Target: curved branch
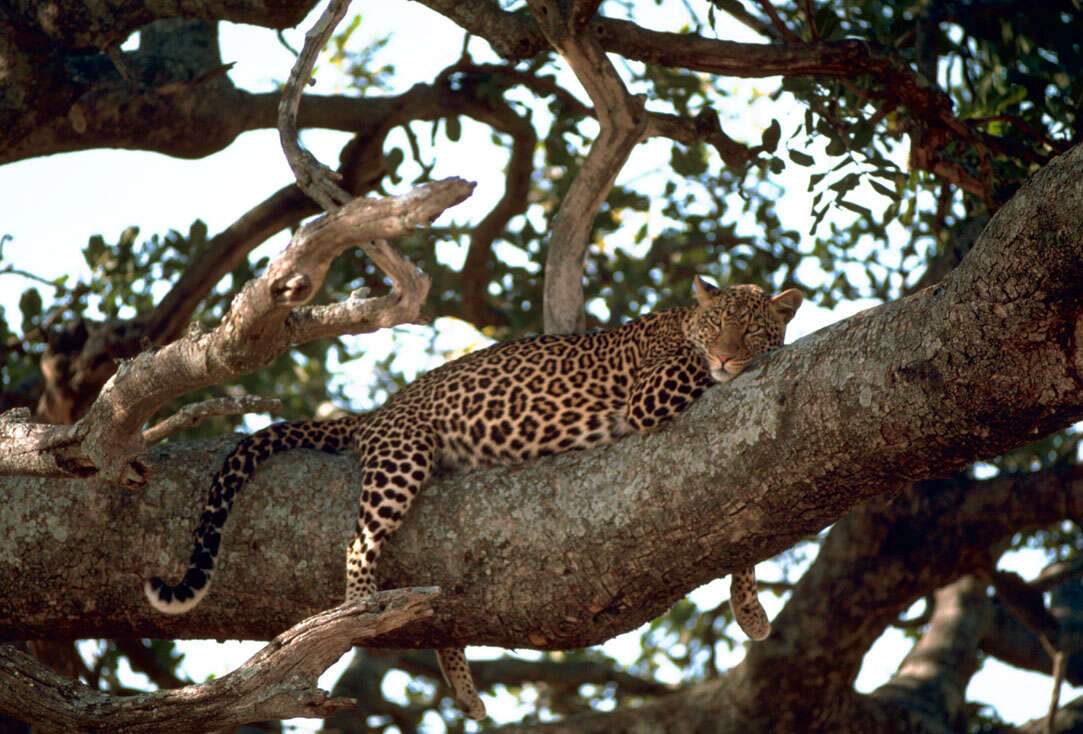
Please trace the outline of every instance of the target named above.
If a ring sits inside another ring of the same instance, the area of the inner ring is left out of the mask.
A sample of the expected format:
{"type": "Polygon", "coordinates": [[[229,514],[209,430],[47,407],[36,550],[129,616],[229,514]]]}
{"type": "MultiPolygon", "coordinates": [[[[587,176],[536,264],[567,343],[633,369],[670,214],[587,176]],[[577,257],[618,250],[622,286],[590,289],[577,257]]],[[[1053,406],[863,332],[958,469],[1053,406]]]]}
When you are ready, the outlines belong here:
{"type": "Polygon", "coordinates": [[[549,239],[545,270],[544,299],[543,303],[545,332],[562,333],[581,331],[585,325],[584,298],[582,281],[585,255],[594,221],[619,172],[636,144],[643,138],[647,123],[642,98],[632,98],[601,47],[588,30],[584,14],[594,7],[588,3],[586,8],[574,7],[569,15],[557,0],[530,0],[529,5],[549,42],[561,53],[594,103],[600,130],[582,166],[576,173],[555,217],[549,239]]]}
{"type": "Polygon", "coordinates": [[[327,335],[329,327],[340,333],[361,333],[417,319],[428,288],[428,280],[384,242],[366,243],[373,238],[401,237],[430,222],[446,208],[466,199],[474,185],[459,179],[448,179],[419,187],[408,194],[376,200],[356,199],[335,213],[308,223],[297,232],[290,246],[235,297],[229,312],[214,331],[191,334],[155,351],[146,351],[122,365],[109,380],[90,409],[74,428],[21,423],[8,418],[10,440],[0,448],[0,471],[54,475],[61,466],[60,456],[46,456],[56,442],[70,453],[63,460],[78,467],[59,473],[71,476],[97,471],[102,478],[136,485],[145,480],[147,468],[136,458],[144,446],[141,433],[144,423],[169,399],[259,368],[293,344],[327,335]],[[359,245],[392,280],[392,294],[362,303],[353,302],[335,312],[295,309],[310,300],[321,285],[331,261],[349,247],[359,245]]]}
{"type": "Polygon", "coordinates": [[[308,84],[317,58],[350,5],[350,0],[330,0],[324,11],[305,36],[305,41],[301,52],[298,56],[282,91],[278,109],[277,125],[283,150],[300,189],[319,204],[326,212],[333,212],[350,200],[351,196],[336,183],[341,177],[320,162],[300,143],[296,121],[302,92],[308,84]]]}
{"type": "Polygon", "coordinates": [[[301,717],[327,717],[339,710],[356,706],[354,699],[330,699],[316,684],[318,677],[353,645],[432,614],[431,600],[439,590],[419,588],[382,592],[364,601],[349,603],[309,617],[281,634],[234,672],[199,685],[122,697],[101,693],[50,671],[32,658],[9,645],[0,645],[0,711],[48,730],[58,731],[195,732],[212,731],[255,721],[301,717]]]}

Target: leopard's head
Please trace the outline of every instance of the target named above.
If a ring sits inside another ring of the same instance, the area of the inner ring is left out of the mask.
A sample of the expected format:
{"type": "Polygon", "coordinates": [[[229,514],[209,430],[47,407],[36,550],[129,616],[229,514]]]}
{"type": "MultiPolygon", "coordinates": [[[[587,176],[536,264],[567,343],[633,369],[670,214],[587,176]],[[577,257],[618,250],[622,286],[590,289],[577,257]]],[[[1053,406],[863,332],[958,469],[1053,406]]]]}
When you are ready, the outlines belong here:
{"type": "Polygon", "coordinates": [[[705,356],[713,378],[719,382],[726,382],[741,372],[754,357],[782,345],[786,327],[803,301],[803,295],[800,290],[790,289],[771,297],[756,285],[741,285],[718,289],[705,282],[697,276],[695,282],[696,307],[685,323],[685,335],[705,356]]]}

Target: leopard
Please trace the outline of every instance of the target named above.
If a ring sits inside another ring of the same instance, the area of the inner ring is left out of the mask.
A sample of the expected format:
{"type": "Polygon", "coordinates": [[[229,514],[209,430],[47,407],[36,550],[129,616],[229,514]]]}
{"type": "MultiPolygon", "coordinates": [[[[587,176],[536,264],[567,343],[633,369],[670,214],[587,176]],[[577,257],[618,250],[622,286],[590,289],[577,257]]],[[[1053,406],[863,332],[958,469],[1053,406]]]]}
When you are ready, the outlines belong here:
{"type": "MultiPolygon", "coordinates": [[[[714,385],[731,381],[756,357],[783,344],[787,325],[804,299],[801,290],[791,288],[771,297],[757,285],[714,286],[695,276],[693,305],[650,312],[612,329],[583,333],[539,335],[495,344],[466,354],[416,378],[371,412],[326,420],[279,422],[241,439],[211,479],[186,572],[176,585],[154,576],[145,582],[144,591],[151,605],[162,613],[179,614],[193,609],[208,594],[227,518],[240,489],[263,461],[280,452],[302,447],[332,453],[354,451],[360,463],[360,497],[354,532],[346,553],[346,601],[362,600],[376,591],[376,564],[383,545],[403,520],[414,498],[432,478],[452,470],[530,462],[547,455],[605,445],[633,432],[656,432],[714,385]]],[[[735,621],[750,638],[761,641],[770,634],[770,622],[758,599],[754,566],[732,572],[730,600],[735,621]]],[[[457,704],[467,718],[480,719],[487,716],[461,647],[445,647],[436,651],[441,671],[457,704]]]]}

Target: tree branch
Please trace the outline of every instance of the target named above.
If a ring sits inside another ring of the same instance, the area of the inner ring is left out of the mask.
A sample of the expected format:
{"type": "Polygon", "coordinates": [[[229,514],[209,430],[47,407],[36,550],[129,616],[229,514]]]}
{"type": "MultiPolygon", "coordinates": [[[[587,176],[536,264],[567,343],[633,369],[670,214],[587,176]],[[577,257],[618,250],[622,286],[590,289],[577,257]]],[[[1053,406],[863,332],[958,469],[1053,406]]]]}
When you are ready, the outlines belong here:
{"type": "Polygon", "coordinates": [[[589,30],[584,15],[594,8],[589,2],[585,8],[574,8],[569,16],[557,0],[530,0],[529,5],[547,39],[564,57],[593,102],[600,127],[599,133],[560,205],[550,233],[545,270],[544,303],[544,323],[547,334],[581,331],[585,326],[584,297],[582,284],[584,259],[595,217],[634,146],[643,138],[647,122],[642,99],[630,96],[618,74],[589,30]]]}
{"type": "Polygon", "coordinates": [[[929,627],[902,662],[892,680],[871,694],[877,701],[907,709],[930,732],[946,727],[952,730],[964,729],[967,715],[965,691],[971,677],[979,669],[978,644],[986,629],[991,613],[986,584],[971,576],[965,576],[935,592],[936,603],[929,627]]]}
{"type": "MultiPolygon", "coordinates": [[[[906,481],[953,470],[1071,424],[1083,416],[1080,297],[1083,284],[1083,151],[1081,146],[1050,164],[998,213],[967,258],[941,285],[840,322],[766,357],[723,389],[711,390],[666,430],[647,436],[634,435],[597,451],[560,455],[514,470],[478,471],[450,478],[425,492],[380,560],[381,579],[396,585],[436,583],[449,590],[434,620],[379,641],[380,645],[433,647],[463,643],[549,648],[581,647],[607,639],[658,615],[691,588],[779,552],[842,517],[861,501],[895,491],[906,481]]],[[[3,482],[11,502],[0,533],[0,637],[79,637],[105,626],[113,636],[261,637],[333,602],[341,595],[342,550],[351,530],[349,508],[357,501],[352,458],[279,456],[273,472],[258,472],[240,500],[248,507],[231,522],[216,590],[192,614],[179,619],[152,615],[142,604],[139,578],[186,554],[187,530],[204,491],[206,468],[221,458],[203,448],[173,445],[139,500],[115,487],[34,481],[34,492],[3,482]],[[57,498],[73,496],[96,512],[71,513],[57,498]],[[134,547],[145,552],[116,559],[108,549],[134,547]],[[88,555],[87,538],[100,550],[88,555]]],[[[812,610],[799,618],[850,619],[848,642],[871,641],[899,616],[908,600],[938,588],[908,568],[896,598],[871,597],[825,615],[812,610]]],[[[940,553],[964,566],[980,560],[957,549],[940,553]]],[[[855,664],[838,649],[832,649],[832,669],[855,664]]],[[[1034,510],[1013,506],[1008,518],[1037,517],[1034,510]]],[[[1060,509],[1042,517],[1077,517],[1075,505],[1060,509]]],[[[795,639],[816,641],[815,628],[795,639]]],[[[768,656],[770,640],[753,648],[768,656]]]]}
{"type": "Polygon", "coordinates": [[[319,204],[327,212],[333,212],[353,198],[337,184],[342,177],[322,164],[306,149],[300,144],[296,120],[302,92],[308,84],[317,58],[350,5],[350,0],[330,0],[325,10],[306,34],[303,48],[297,58],[282,92],[278,109],[278,126],[282,147],[288,162],[295,175],[299,188],[319,204]]]}
{"type": "Polygon", "coordinates": [[[0,472],[83,475],[97,471],[103,478],[135,485],[145,480],[147,468],[137,457],[143,448],[142,426],[166,401],[196,389],[256,370],[293,344],[328,334],[328,327],[317,320],[322,316],[332,320],[339,333],[360,333],[416,319],[427,292],[427,279],[382,241],[360,246],[392,280],[392,294],[368,303],[352,303],[340,311],[295,311],[317,292],[331,261],[347,248],[375,238],[400,237],[433,220],[441,211],[467,198],[474,185],[458,178],[424,185],[405,195],[374,200],[357,199],[335,213],[307,224],[296,233],[289,247],[237,295],[221,324],[210,332],[189,335],[155,351],[146,351],[127,363],[109,380],[83,419],[73,428],[7,422],[9,439],[0,448],[0,472]],[[64,456],[43,457],[54,445],[66,448],[64,456]]]}
{"type": "Polygon", "coordinates": [[[216,415],[238,415],[248,413],[274,412],[282,408],[281,400],[264,398],[257,396],[246,395],[238,397],[215,398],[184,406],[172,415],[142,432],[142,440],[147,445],[152,445],[181,430],[199,425],[208,417],[216,415]]]}
{"type": "Polygon", "coordinates": [[[106,695],[58,675],[9,645],[0,645],[0,711],[51,731],[123,731],[127,732],[210,731],[256,721],[299,717],[328,717],[341,708],[357,706],[353,699],[331,699],[315,685],[319,675],[355,644],[432,614],[431,599],[439,592],[434,588],[385,591],[364,601],[345,604],[307,618],[274,639],[236,671],[203,684],[124,697],[106,695]]]}

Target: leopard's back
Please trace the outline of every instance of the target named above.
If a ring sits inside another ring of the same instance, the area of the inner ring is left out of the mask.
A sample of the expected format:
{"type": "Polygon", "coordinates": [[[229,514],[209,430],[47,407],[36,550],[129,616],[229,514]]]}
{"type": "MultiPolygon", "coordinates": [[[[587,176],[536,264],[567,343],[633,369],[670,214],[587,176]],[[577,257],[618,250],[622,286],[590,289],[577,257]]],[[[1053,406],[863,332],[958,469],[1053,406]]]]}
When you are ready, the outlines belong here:
{"type": "MultiPolygon", "coordinates": [[[[612,330],[586,334],[544,335],[493,345],[443,365],[406,386],[374,414],[369,430],[376,435],[398,420],[431,427],[436,435],[440,463],[449,468],[526,462],[541,456],[610,443],[634,429],[627,418],[635,371],[647,353],[658,348],[660,320],[671,320],[669,331],[678,331],[680,314],[658,315],[612,330]]],[[[695,380],[709,379],[699,358],[689,349],[682,356],[695,380]]]]}

